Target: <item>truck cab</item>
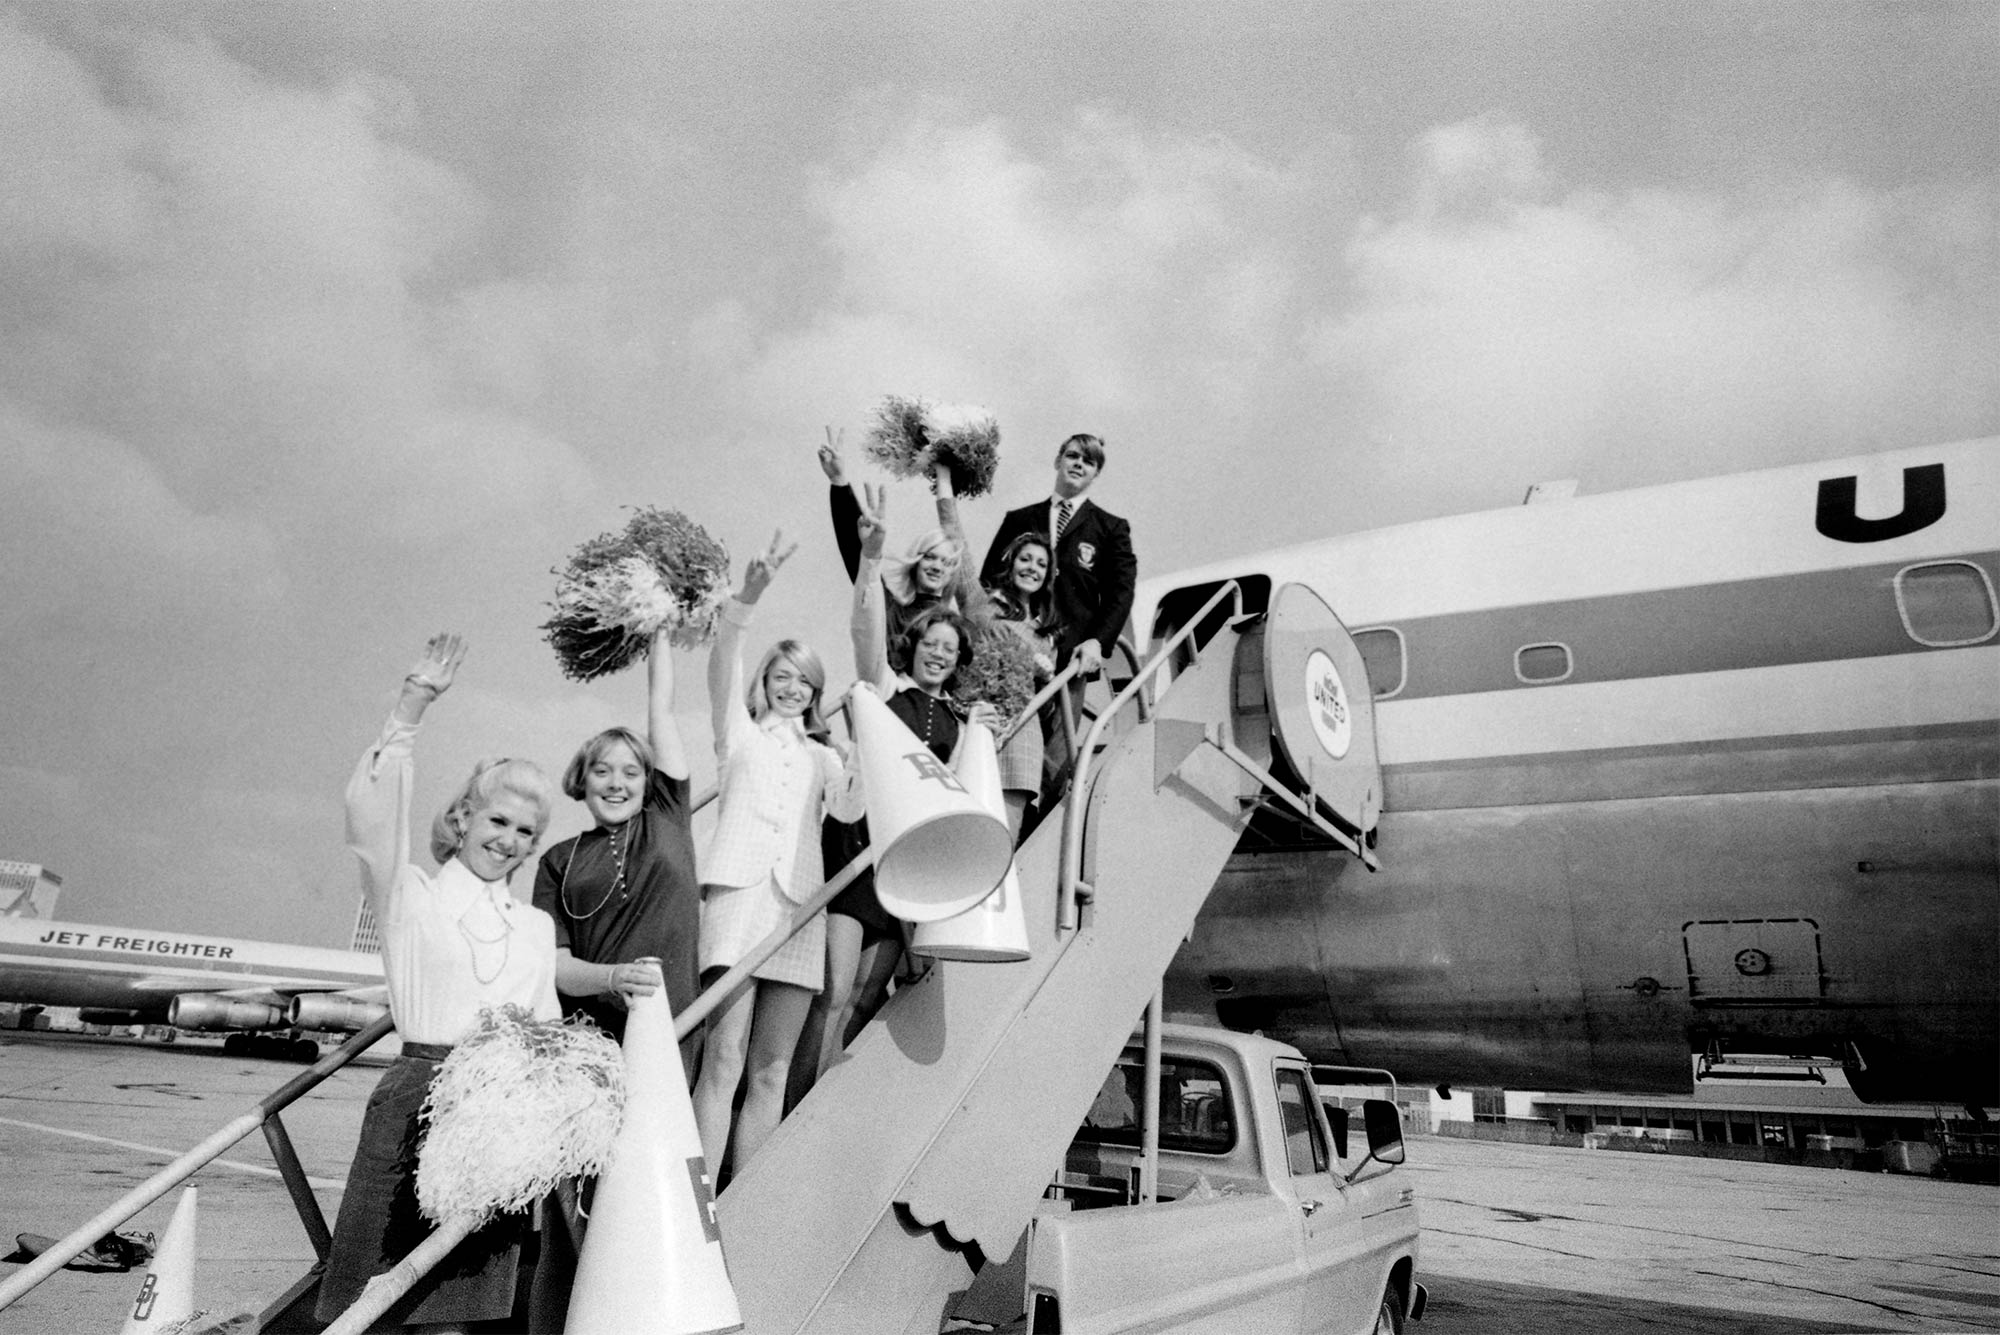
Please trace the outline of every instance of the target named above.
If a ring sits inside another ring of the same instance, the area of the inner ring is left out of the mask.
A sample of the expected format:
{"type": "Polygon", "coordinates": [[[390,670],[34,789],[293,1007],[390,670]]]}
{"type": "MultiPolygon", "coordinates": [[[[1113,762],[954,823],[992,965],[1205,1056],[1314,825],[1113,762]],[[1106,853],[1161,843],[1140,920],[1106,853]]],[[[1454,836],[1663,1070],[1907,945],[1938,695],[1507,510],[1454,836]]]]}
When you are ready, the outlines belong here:
{"type": "Polygon", "coordinates": [[[1363,1106],[1362,1127],[1333,1126],[1316,1090],[1311,1066],[1296,1049],[1255,1035],[1170,1024],[1162,1027],[1156,1200],[1139,1204],[1144,1054],[1136,1042],[1122,1054],[1077,1133],[1024,1241],[1027,1331],[1040,1335],[1138,1331],[1297,1331],[1343,1335],[1400,1330],[1422,1311],[1422,1288],[1414,1281],[1419,1229],[1413,1190],[1395,1167],[1404,1159],[1399,1117],[1392,1102],[1372,1100],[1363,1106]]]}

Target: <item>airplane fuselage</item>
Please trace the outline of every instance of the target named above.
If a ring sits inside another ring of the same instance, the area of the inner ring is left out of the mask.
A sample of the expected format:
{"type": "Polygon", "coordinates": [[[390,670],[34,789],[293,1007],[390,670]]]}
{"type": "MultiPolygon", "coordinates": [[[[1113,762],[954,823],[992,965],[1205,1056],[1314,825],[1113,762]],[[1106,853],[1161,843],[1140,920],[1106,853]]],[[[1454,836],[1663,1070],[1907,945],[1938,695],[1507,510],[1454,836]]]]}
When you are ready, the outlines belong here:
{"type": "Polygon", "coordinates": [[[109,1012],[130,1012],[138,1021],[165,1022],[174,997],[194,992],[268,996],[282,1009],[284,998],[303,993],[343,993],[383,987],[382,965],[378,956],[308,947],[154,930],[27,918],[0,918],[0,1002],[76,1007],[109,1012]]]}
{"type": "Polygon", "coordinates": [[[1383,791],[1378,874],[1337,853],[1245,841],[1167,977],[1170,1012],[1268,1032],[1325,1060],[1395,1069],[1408,1078],[1473,1085],[1685,1091],[1692,1052],[1804,1054],[1842,1059],[1863,1097],[1993,1103],[2000,1074],[2000,852],[2000,609],[2000,443],[1989,439],[1553,502],[1374,531],[1209,567],[1144,586],[1135,624],[1153,628],[1153,606],[1176,591],[1232,577],[1312,584],[1346,623],[1368,662],[1383,791]]]}

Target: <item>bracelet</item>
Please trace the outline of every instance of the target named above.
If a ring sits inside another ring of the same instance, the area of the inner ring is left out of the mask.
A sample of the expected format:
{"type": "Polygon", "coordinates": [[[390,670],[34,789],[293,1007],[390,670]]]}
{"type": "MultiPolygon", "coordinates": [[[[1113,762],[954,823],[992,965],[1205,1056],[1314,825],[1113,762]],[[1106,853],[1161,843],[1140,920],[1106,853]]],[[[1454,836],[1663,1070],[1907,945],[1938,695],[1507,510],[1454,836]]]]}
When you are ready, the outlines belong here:
{"type": "Polygon", "coordinates": [[[414,672],[406,675],[403,682],[407,685],[416,687],[427,692],[434,698],[441,694],[441,688],[433,682],[414,672]]]}

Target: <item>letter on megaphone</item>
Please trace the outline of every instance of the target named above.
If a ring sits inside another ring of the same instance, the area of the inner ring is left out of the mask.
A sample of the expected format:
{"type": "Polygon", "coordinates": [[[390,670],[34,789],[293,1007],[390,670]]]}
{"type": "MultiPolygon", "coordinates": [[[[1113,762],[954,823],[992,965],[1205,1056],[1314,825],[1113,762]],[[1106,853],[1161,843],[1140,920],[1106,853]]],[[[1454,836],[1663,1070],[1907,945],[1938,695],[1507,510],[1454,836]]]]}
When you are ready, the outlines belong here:
{"type": "Polygon", "coordinates": [[[573,1335],[623,1335],[638,1328],[664,1335],[693,1335],[742,1330],[740,1311],[726,1268],[709,1175],[703,1156],[664,989],[631,1002],[623,1043],[627,1090],[626,1109],[610,1163],[598,1182],[572,1290],[565,1329],[573,1335]]]}
{"type": "Polygon", "coordinates": [[[998,885],[1011,863],[1012,839],[1006,820],[990,811],[870,690],[850,693],[850,712],[867,798],[869,827],[876,852],[875,879],[877,897],[889,913],[919,924],[952,916],[981,901],[998,885]]]}
{"type": "Polygon", "coordinates": [[[189,1186],[182,1192],[168,1226],[150,1264],[123,1328],[122,1335],[146,1335],[150,1332],[177,1330],[196,1314],[193,1304],[193,1278],[197,1208],[197,1188],[189,1186]]]}
{"type": "MultiPolygon", "coordinates": [[[[999,887],[970,908],[949,918],[919,924],[911,936],[911,951],[940,959],[986,962],[1008,962],[1029,959],[1030,953],[1017,874],[1011,863],[999,887]]],[[[1005,804],[992,733],[983,725],[969,726],[957,760],[956,773],[964,788],[1005,824],[1005,804]]]]}

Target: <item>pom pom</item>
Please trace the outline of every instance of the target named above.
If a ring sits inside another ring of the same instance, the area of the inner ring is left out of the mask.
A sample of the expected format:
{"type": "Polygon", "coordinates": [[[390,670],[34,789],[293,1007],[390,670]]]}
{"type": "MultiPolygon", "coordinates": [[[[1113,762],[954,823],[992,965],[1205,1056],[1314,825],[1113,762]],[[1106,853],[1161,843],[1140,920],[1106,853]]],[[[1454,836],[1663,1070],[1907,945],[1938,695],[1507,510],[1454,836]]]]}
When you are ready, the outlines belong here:
{"type": "Polygon", "coordinates": [[[654,633],[666,626],[675,645],[692,648],[712,639],[721,608],[728,597],[729,558],[723,545],[679,512],[650,507],[636,510],[623,532],[602,534],[581,544],[558,575],[552,618],[542,625],[566,676],[582,682],[620,670],[648,654],[654,633]]]}
{"type": "Polygon", "coordinates": [[[920,399],[889,396],[875,409],[875,418],[864,446],[864,453],[893,476],[903,478],[926,475],[930,467],[930,445],[922,425],[926,404],[920,399]]]}
{"type": "Polygon", "coordinates": [[[992,704],[1005,722],[1011,720],[1025,708],[1035,692],[1036,668],[1034,652],[1018,634],[1001,626],[990,624],[975,628],[973,660],[959,670],[952,688],[953,697],[964,707],[982,699],[992,704]]]}
{"type": "Polygon", "coordinates": [[[461,1215],[483,1223],[492,1214],[526,1209],[565,1178],[597,1174],[608,1163],[622,1116],[626,1089],[619,1046],[593,1025],[538,1021],[521,1007],[510,1005],[483,1011],[476,1029],[442,1062],[420,1114],[428,1129],[419,1152],[417,1194],[422,1214],[438,1223],[461,1215]]]}
{"type": "Polygon", "coordinates": [[[937,461],[951,465],[956,494],[969,498],[989,493],[998,464],[999,429],[992,415],[983,408],[965,405],[939,405],[922,399],[889,396],[877,407],[864,452],[894,477],[926,476],[937,461]]]}
{"type": "Polygon", "coordinates": [[[992,415],[983,408],[966,405],[927,405],[923,420],[935,460],[951,466],[955,493],[962,497],[971,498],[989,493],[998,464],[999,429],[992,415]]]}

